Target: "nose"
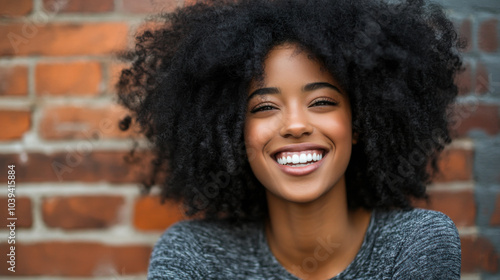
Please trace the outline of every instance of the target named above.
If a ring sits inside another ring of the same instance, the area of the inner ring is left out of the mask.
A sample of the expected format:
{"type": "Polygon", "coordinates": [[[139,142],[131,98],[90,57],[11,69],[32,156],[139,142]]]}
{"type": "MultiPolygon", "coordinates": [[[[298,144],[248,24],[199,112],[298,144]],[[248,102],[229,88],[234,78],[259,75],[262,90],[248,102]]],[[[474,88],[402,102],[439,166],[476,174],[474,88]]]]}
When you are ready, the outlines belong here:
{"type": "Polygon", "coordinates": [[[310,135],[313,131],[313,127],[309,121],[306,113],[300,110],[291,110],[283,115],[282,126],[280,129],[280,135],[283,137],[290,137],[299,138],[305,135],[310,135]]]}

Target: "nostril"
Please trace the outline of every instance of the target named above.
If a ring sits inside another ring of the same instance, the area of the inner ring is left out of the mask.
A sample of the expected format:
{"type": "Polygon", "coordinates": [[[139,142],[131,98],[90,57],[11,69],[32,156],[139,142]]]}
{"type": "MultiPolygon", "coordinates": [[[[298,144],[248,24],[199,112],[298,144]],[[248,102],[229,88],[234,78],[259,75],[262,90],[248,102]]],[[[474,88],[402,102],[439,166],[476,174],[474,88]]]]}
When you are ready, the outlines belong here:
{"type": "Polygon", "coordinates": [[[307,124],[296,124],[292,125],[285,126],[281,129],[280,133],[282,137],[293,137],[298,138],[304,135],[309,135],[312,133],[313,129],[311,125],[307,124]]]}

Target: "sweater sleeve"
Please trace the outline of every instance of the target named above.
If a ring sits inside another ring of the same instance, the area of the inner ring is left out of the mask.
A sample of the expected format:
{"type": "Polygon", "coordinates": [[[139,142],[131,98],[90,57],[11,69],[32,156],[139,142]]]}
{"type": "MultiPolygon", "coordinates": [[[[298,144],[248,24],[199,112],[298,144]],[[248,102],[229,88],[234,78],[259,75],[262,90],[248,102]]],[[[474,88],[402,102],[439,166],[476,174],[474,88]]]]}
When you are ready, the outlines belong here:
{"type": "Polygon", "coordinates": [[[457,229],[451,219],[444,214],[434,211],[428,211],[426,217],[421,217],[413,222],[409,225],[403,225],[406,237],[403,239],[400,252],[396,258],[396,264],[394,268],[393,279],[460,279],[461,261],[461,251],[460,240],[457,229]]]}
{"type": "Polygon", "coordinates": [[[185,222],[181,222],[169,228],[161,237],[154,246],[150,259],[148,271],[148,280],[171,279],[207,279],[207,271],[202,261],[203,257],[201,246],[197,241],[195,232],[189,227],[189,223],[185,222]]]}

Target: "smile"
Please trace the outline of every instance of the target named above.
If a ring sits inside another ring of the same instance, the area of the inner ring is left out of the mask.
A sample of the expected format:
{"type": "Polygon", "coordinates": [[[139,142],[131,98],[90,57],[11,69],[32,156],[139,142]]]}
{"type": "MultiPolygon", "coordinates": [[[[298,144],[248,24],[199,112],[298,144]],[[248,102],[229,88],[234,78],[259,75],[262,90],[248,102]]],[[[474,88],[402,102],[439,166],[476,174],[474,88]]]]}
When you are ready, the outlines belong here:
{"type": "Polygon", "coordinates": [[[276,161],[281,165],[285,165],[293,167],[300,167],[309,165],[321,160],[323,156],[324,151],[320,150],[305,150],[307,151],[287,152],[280,152],[275,155],[276,161]]]}
{"type": "Polygon", "coordinates": [[[284,146],[274,151],[272,155],[273,160],[275,161],[280,170],[286,174],[293,176],[302,176],[310,174],[321,166],[325,157],[329,153],[329,149],[325,146],[319,145],[312,143],[303,143],[301,144],[296,144],[284,146]]]}

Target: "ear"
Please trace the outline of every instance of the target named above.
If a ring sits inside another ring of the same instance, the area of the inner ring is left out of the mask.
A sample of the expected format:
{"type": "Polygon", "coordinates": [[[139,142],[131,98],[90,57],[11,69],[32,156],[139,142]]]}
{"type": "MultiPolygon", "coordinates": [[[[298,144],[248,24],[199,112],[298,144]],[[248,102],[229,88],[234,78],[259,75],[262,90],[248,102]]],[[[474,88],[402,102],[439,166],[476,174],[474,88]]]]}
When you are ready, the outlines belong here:
{"type": "Polygon", "coordinates": [[[359,135],[357,132],[353,132],[352,137],[352,141],[353,145],[357,144],[359,135]]]}

